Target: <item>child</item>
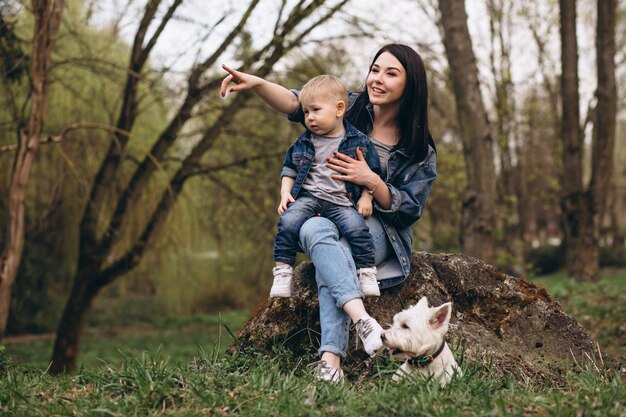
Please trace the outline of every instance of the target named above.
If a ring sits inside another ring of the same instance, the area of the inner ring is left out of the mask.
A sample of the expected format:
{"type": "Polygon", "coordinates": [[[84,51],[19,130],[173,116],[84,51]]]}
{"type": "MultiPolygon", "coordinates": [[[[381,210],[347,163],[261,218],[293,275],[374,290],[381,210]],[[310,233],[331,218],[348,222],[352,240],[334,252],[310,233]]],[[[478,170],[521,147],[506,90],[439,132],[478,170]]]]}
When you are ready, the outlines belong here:
{"type": "Polygon", "coordinates": [[[358,146],[369,166],[375,173],[380,174],[379,156],[369,138],[344,119],[348,98],[347,89],[341,80],[331,75],[321,75],[310,80],[300,91],[300,103],[305,116],[306,132],[302,134],[288,150],[281,174],[281,196],[278,212],[281,216],[275,241],[274,252],[276,266],[273,270],[274,280],[269,297],[291,297],[292,266],[295,262],[300,230],[305,221],[314,216],[322,216],[332,220],[349,243],[355,263],[363,294],[367,296],[379,296],[374,257],[374,246],[364,218],[372,214],[372,191],[352,183],[333,179],[331,175],[337,173],[325,165],[337,151],[356,159],[356,150],[358,146]]]}

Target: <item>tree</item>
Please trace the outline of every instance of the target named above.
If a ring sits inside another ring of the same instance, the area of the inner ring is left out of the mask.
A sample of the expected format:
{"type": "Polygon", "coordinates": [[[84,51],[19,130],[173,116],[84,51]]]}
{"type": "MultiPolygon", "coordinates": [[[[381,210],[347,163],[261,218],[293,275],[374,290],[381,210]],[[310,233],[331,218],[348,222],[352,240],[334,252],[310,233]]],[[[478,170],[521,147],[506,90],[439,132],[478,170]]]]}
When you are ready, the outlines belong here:
{"type": "Polygon", "coordinates": [[[500,0],[488,0],[487,7],[489,15],[491,46],[489,59],[493,77],[493,83],[495,112],[494,134],[497,139],[497,146],[500,168],[496,183],[497,195],[497,229],[502,231],[498,236],[497,263],[505,270],[520,272],[524,266],[522,247],[524,236],[523,231],[527,226],[527,213],[520,210],[520,202],[527,200],[527,188],[524,175],[525,168],[520,153],[523,144],[518,141],[516,116],[515,90],[511,60],[513,29],[513,19],[514,3],[500,0]]]}
{"type": "MultiPolygon", "coordinates": [[[[242,160],[217,161],[207,165],[202,158],[214,145],[223,132],[249,99],[250,94],[239,94],[220,107],[213,106],[207,127],[191,145],[177,140],[183,128],[194,115],[194,109],[211,93],[215,94],[224,74],[206,74],[228,47],[241,33],[258,0],[251,1],[237,24],[208,58],[193,67],[187,80],[187,89],[180,105],[143,160],[139,162],[127,181],[121,183],[118,179],[138,110],[138,89],[143,79],[143,70],[151,51],[181,1],[174,1],[157,24],[156,17],[161,0],[152,0],[147,3],[134,40],[121,107],[115,128],[115,137],[97,174],[81,221],[79,235],[79,253],[72,289],[57,330],[50,372],[56,374],[75,370],[80,339],[86,313],[100,290],[137,266],[162,229],[186,182],[193,177],[210,174],[241,164],[242,160]],[[159,196],[156,204],[148,203],[147,196],[148,191],[159,196]],[[150,38],[146,39],[147,31],[155,23],[156,27],[150,38]],[[167,164],[173,160],[177,161],[176,167],[167,164]],[[137,213],[145,213],[148,219],[140,217],[137,213]],[[132,222],[136,223],[134,228],[126,227],[132,222]]],[[[269,74],[276,62],[305,39],[313,29],[331,18],[348,0],[339,1],[325,8],[323,0],[300,1],[289,10],[283,3],[273,28],[273,36],[266,44],[248,54],[240,67],[262,76],[269,74]]]]}
{"type": "MultiPolygon", "coordinates": [[[[558,12],[547,14],[536,2],[523,5],[522,14],[525,18],[524,26],[528,27],[537,49],[537,61],[541,83],[524,95],[521,113],[522,125],[524,129],[519,135],[525,139],[519,156],[522,171],[520,184],[525,185],[529,192],[518,203],[523,236],[526,243],[530,243],[530,239],[544,246],[550,237],[562,237],[559,203],[562,173],[561,154],[562,156],[560,96],[558,65],[558,58],[550,55],[548,45],[553,35],[553,30],[558,24],[558,12]]],[[[525,249],[529,250],[528,244],[525,249]]]]}
{"type": "Polygon", "coordinates": [[[608,191],[612,172],[616,109],[615,64],[615,21],[616,5],[614,1],[598,1],[598,8],[596,42],[598,87],[596,92],[597,108],[592,141],[592,170],[590,184],[586,189],[583,182],[583,137],[580,125],[577,60],[578,54],[576,35],[576,0],[560,0],[562,75],[562,105],[563,111],[562,124],[563,148],[563,193],[561,201],[563,217],[567,269],[570,276],[579,281],[591,281],[599,278],[600,229],[606,206],[608,191]]]}
{"type": "Polygon", "coordinates": [[[613,184],[613,172],[616,126],[617,102],[616,73],[616,66],[615,62],[616,46],[615,36],[617,5],[615,0],[597,0],[596,52],[597,76],[598,83],[596,91],[597,105],[596,103],[593,135],[592,162],[592,175],[589,187],[591,191],[592,204],[594,216],[593,223],[594,231],[598,237],[598,251],[603,219],[609,211],[607,207],[613,184]]]}
{"type": "Polygon", "coordinates": [[[468,186],[463,194],[461,235],[462,241],[462,249],[464,253],[481,258],[488,262],[494,262],[494,241],[496,189],[493,144],[489,120],[482,100],[478,76],[478,71],[467,24],[467,15],[464,6],[453,0],[440,0],[439,5],[446,52],[450,68],[450,77],[456,101],[458,124],[466,163],[468,186]]]}
{"type": "Polygon", "coordinates": [[[20,126],[17,134],[18,144],[12,171],[9,192],[8,216],[3,250],[0,259],[0,337],[4,334],[9,311],[12,287],[15,280],[23,251],[24,241],[24,209],[27,187],[35,155],[39,142],[47,111],[51,61],[51,54],[55,44],[55,38],[59,28],[64,5],[64,0],[32,0],[32,8],[35,20],[34,25],[33,48],[29,73],[30,77],[31,98],[28,116],[20,126]]]}
{"type": "MultiPolygon", "coordinates": [[[[93,175],[107,151],[111,136],[107,129],[76,130],[76,125],[112,128],[119,106],[120,88],[125,78],[129,46],[127,42],[110,34],[107,27],[88,25],[82,0],[66,0],[62,20],[52,56],[53,63],[46,118],[29,179],[25,203],[25,242],[18,272],[11,293],[11,303],[6,335],[30,332],[54,332],[69,291],[76,260],[78,222],[84,209],[93,175]]],[[[6,219],[7,208],[4,203],[8,190],[10,169],[17,147],[14,133],[23,117],[22,104],[28,100],[28,77],[5,84],[0,96],[3,104],[0,108],[0,159],[2,170],[0,185],[0,218],[6,219]],[[11,111],[12,103],[17,103],[17,112],[11,111]]],[[[170,112],[165,97],[171,93],[166,83],[158,78],[160,70],[150,65],[150,88],[142,87],[141,110],[125,166],[132,166],[132,161],[151,144],[150,140],[162,127],[170,112]]],[[[34,20],[28,9],[16,6],[5,13],[17,40],[18,51],[27,55],[16,61],[29,63],[32,46],[31,34],[34,20]]],[[[127,278],[134,288],[148,282],[155,273],[146,269],[145,275],[133,274],[127,278]]],[[[176,215],[169,223],[179,230],[181,222],[176,215]]],[[[125,291],[126,281],[115,290],[125,291]]],[[[13,77],[15,70],[8,74],[13,77]]]]}

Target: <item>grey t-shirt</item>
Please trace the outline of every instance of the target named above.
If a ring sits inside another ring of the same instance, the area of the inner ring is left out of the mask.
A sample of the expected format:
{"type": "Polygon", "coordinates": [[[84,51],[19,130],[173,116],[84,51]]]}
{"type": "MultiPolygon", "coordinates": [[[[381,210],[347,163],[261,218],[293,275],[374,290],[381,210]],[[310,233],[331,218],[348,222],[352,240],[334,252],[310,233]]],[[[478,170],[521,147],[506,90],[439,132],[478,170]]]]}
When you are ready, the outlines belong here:
{"type": "Polygon", "coordinates": [[[328,137],[311,134],[311,140],[314,145],[315,151],[315,156],[307,176],[304,181],[301,187],[317,198],[342,206],[352,206],[352,202],[348,199],[345,182],[331,178],[331,175],[338,173],[327,167],[327,158],[333,158],[333,152],[337,151],[341,142],[344,138],[344,135],[337,137],[328,137]]]}
{"type": "Polygon", "coordinates": [[[371,140],[375,147],[378,153],[380,159],[381,169],[381,177],[384,181],[387,177],[387,169],[388,163],[393,146],[388,145],[371,138],[371,140]]]}

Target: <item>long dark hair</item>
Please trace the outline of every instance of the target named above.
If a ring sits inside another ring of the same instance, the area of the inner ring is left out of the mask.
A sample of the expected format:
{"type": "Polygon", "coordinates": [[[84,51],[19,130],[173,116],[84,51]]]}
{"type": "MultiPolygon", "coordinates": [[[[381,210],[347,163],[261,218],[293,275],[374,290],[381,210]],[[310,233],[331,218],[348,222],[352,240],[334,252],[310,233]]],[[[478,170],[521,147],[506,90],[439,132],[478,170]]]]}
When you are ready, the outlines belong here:
{"type": "MultiPolygon", "coordinates": [[[[372,61],[369,68],[368,75],[378,57],[385,52],[391,53],[404,67],[406,74],[406,84],[405,89],[400,99],[400,105],[397,120],[398,127],[400,131],[399,148],[404,148],[411,158],[418,161],[425,159],[428,154],[428,145],[435,147],[429,128],[427,111],[428,99],[428,89],[426,72],[422,59],[414,49],[406,45],[400,44],[388,44],[379,49],[372,61]]],[[[371,133],[372,126],[371,117],[367,108],[370,102],[366,83],[363,91],[358,97],[347,113],[348,120],[360,130],[366,133],[371,133]]]]}

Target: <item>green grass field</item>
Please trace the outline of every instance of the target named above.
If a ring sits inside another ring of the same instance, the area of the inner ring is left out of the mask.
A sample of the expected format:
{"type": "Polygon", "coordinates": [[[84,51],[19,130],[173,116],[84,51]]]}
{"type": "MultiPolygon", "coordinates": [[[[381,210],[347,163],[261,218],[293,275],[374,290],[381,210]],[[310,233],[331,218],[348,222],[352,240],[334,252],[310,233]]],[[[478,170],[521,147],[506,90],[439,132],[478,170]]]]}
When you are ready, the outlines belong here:
{"type": "MultiPolygon", "coordinates": [[[[201,315],[190,317],[171,317],[149,322],[141,322],[136,327],[89,328],[82,339],[79,360],[79,367],[90,368],[101,366],[103,362],[118,364],[123,361],[123,355],[140,355],[144,352],[159,352],[160,356],[169,359],[170,363],[186,363],[198,355],[199,350],[223,352],[233,339],[228,333],[227,328],[236,333],[249,313],[245,310],[213,315],[201,315]]],[[[51,356],[53,340],[51,335],[39,338],[26,338],[23,343],[11,343],[6,345],[6,353],[16,363],[38,369],[46,369],[51,356]]]]}
{"type": "MultiPolygon", "coordinates": [[[[389,360],[377,361],[375,375],[360,381],[348,381],[337,386],[314,383],[306,366],[315,357],[293,358],[279,350],[271,358],[249,350],[225,357],[224,349],[232,340],[225,327],[236,331],[247,316],[246,310],[211,316],[160,318],[140,321],[142,326],[111,327],[100,322],[85,335],[81,352],[81,368],[74,376],[50,377],[45,372],[51,349],[52,339],[32,340],[8,344],[0,353],[0,416],[124,416],[165,415],[188,416],[370,416],[386,415],[399,416],[626,416],[625,372],[621,369],[579,369],[567,376],[568,386],[540,385],[531,382],[523,383],[496,377],[492,369],[463,362],[464,375],[445,387],[419,379],[407,379],[396,385],[389,378],[399,364],[389,360]]],[[[601,282],[590,284],[574,283],[559,274],[532,279],[548,290],[564,309],[588,329],[604,351],[624,363],[626,359],[626,271],[605,271],[601,282]]],[[[105,321],[114,322],[114,316],[105,321]]]]}

